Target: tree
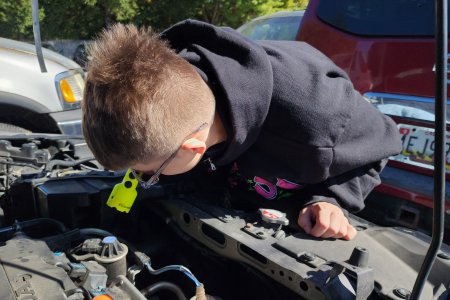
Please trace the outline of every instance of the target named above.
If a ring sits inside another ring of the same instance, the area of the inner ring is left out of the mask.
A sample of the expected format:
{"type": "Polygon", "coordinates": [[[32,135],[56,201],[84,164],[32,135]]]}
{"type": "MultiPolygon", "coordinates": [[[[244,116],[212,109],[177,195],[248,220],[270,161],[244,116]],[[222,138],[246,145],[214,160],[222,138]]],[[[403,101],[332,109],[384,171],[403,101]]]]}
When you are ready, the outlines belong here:
{"type": "MultiPolygon", "coordinates": [[[[30,0],[0,0],[0,32],[1,36],[5,37],[9,37],[21,40],[28,39],[33,39],[32,9],[30,0]]],[[[44,17],[44,10],[40,8],[39,15],[41,21],[44,17]]]]}
{"type": "Polygon", "coordinates": [[[217,25],[228,26],[234,28],[238,27],[246,21],[257,16],[284,10],[302,9],[306,7],[308,0],[140,0],[138,5],[139,7],[138,14],[134,20],[138,25],[148,25],[153,27],[158,30],[164,29],[177,22],[187,18],[193,18],[208,22],[217,25]]]}
{"type": "MultiPolygon", "coordinates": [[[[116,22],[132,22],[138,25],[150,26],[159,31],[183,19],[194,18],[218,25],[229,26],[235,28],[254,17],[282,10],[303,9],[306,5],[308,0],[40,0],[40,12],[42,39],[91,39],[103,29],[116,22]]],[[[18,39],[33,39],[31,11],[31,0],[0,0],[0,31],[3,36],[18,39]]]]}
{"type": "Polygon", "coordinates": [[[184,19],[195,17],[199,0],[139,0],[138,5],[139,9],[137,14],[133,20],[135,24],[139,25],[150,26],[159,31],[184,19]]]}
{"type": "Polygon", "coordinates": [[[57,38],[64,39],[88,39],[92,38],[103,28],[107,27],[116,22],[130,22],[136,16],[138,7],[136,0],[64,0],[41,0],[41,5],[45,12],[46,16],[42,23],[43,38],[48,39],[53,39],[57,38]]]}

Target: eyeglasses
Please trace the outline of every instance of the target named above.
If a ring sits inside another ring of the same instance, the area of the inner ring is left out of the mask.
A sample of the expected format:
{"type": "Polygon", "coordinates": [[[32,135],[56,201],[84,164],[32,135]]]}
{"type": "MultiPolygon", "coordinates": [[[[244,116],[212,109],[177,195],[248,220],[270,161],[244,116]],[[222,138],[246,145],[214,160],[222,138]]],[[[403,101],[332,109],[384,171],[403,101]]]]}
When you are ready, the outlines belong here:
{"type": "MultiPolygon", "coordinates": [[[[175,158],[183,143],[177,148],[177,150],[168,157],[157,170],[156,172],[150,175],[150,174],[142,172],[139,172],[133,169],[131,169],[133,176],[137,179],[139,183],[144,189],[148,189],[152,186],[159,182],[159,177],[160,175],[164,170],[172,161],[175,158]],[[149,175],[150,179],[146,179],[149,175]]],[[[203,124],[199,126],[196,130],[190,133],[183,141],[183,142],[191,135],[200,131],[206,127],[208,123],[203,123],[203,124]]]]}

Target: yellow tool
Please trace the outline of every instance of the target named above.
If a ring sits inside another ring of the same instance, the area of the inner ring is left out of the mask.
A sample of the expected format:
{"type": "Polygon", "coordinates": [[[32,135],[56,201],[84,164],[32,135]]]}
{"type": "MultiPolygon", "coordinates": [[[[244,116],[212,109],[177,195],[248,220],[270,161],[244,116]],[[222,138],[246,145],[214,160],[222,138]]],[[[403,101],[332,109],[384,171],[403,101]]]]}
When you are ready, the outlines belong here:
{"type": "Polygon", "coordinates": [[[132,169],[128,169],[121,183],[116,184],[109,197],[106,203],[109,207],[118,209],[118,211],[128,213],[130,210],[137,196],[137,191],[136,189],[138,184],[138,180],[134,176],[131,170],[132,169]]]}

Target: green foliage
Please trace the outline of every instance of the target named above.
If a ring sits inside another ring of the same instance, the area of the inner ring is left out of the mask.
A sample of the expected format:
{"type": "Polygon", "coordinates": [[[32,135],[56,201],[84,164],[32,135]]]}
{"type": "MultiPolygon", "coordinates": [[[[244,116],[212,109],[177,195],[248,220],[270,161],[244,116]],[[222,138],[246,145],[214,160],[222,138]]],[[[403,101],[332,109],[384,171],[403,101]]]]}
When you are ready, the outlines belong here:
{"type": "Polygon", "coordinates": [[[257,16],[268,14],[283,10],[289,10],[304,9],[309,0],[152,0],[139,0],[139,13],[133,21],[140,25],[148,25],[153,27],[158,30],[164,29],[173,24],[184,19],[193,18],[208,22],[217,25],[227,26],[235,28],[241,25],[246,21],[257,16]]]}
{"type": "Polygon", "coordinates": [[[138,12],[133,21],[135,24],[140,25],[150,26],[159,31],[184,19],[196,17],[196,10],[199,0],[138,0],[138,12]]]}
{"type": "Polygon", "coordinates": [[[56,38],[63,39],[89,39],[96,35],[102,28],[107,27],[116,22],[131,22],[138,11],[137,1],[131,0],[41,0],[40,4],[45,11],[46,15],[42,23],[42,35],[44,39],[52,39],[56,38]]]}
{"type": "Polygon", "coordinates": [[[306,6],[308,1],[304,0],[289,0],[285,1],[281,0],[269,0],[267,1],[260,1],[262,2],[259,7],[261,16],[262,15],[274,13],[278,11],[291,10],[297,10],[306,8],[306,6]]]}
{"type": "MultiPolygon", "coordinates": [[[[39,0],[42,37],[44,39],[90,39],[100,32],[104,28],[116,22],[132,23],[145,26],[150,26],[159,31],[186,18],[194,18],[218,25],[228,26],[236,28],[248,20],[257,16],[277,12],[275,11],[302,9],[306,7],[308,0],[39,0]]],[[[0,0],[0,36],[18,39],[32,39],[33,35],[32,29],[31,6],[31,0],[0,0]]]]}
{"type": "MultiPolygon", "coordinates": [[[[12,36],[18,39],[33,39],[32,15],[31,0],[0,0],[0,36],[12,36]]],[[[43,9],[40,9],[39,14],[40,20],[44,19],[45,14],[43,9]]]]}
{"type": "Polygon", "coordinates": [[[45,11],[46,15],[45,19],[41,22],[42,38],[47,39],[57,38],[64,39],[71,39],[86,38],[96,33],[104,24],[102,20],[102,16],[99,10],[93,10],[82,0],[72,0],[68,1],[64,0],[41,0],[40,5],[45,11]]]}
{"type": "Polygon", "coordinates": [[[129,21],[133,19],[137,13],[138,6],[137,1],[129,0],[84,0],[85,3],[89,8],[94,10],[99,9],[102,11],[103,15],[106,25],[110,25],[109,21],[110,22],[117,21],[129,21]]]}

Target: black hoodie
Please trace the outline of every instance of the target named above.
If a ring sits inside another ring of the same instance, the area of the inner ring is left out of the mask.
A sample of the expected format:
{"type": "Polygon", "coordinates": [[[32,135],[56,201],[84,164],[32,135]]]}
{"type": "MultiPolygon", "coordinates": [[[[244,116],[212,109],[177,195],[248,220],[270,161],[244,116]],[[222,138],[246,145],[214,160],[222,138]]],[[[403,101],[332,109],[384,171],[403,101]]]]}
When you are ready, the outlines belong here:
{"type": "Polygon", "coordinates": [[[237,162],[240,172],[249,177],[257,176],[272,181],[282,178],[306,186],[308,191],[305,205],[320,201],[333,203],[351,211],[358,211],[364,207],[363,199],[380,181],[379,175],[386,162],[386,158],[401,152],[401,143],[395,123],[389,118],[379,112],[356,91],[345,72],[317,50],[305,43],[293,41],[251,41],[230,28],[217,27],[196,20],[185,20],[164,31],[161,35],[179,55],[192,64],[215,94],[217,109],[223,120],[228,133],[227,147],[221,156],[215,159],[215,164],[219,166],[237,162]]]}

